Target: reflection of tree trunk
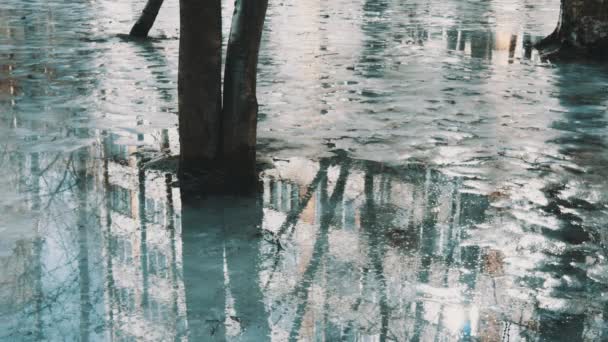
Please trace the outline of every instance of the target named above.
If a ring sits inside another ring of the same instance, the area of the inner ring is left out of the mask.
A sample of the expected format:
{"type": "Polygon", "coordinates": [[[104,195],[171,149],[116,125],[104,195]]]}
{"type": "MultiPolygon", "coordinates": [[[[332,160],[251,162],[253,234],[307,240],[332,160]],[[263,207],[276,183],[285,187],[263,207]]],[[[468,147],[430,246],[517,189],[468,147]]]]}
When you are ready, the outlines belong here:
{"type": "Polygon", "coordinates": [[[267,341],[270,334],[267,316],[263,301],[263,296],[260,286],[260,280],[257,273],[260,260],[259,227],[262,223],[263,215],[261,198],[257,195],[251,197],[229,198],[224,204],[223,221],[224,225],[226,260],[230,282],[230,287],[235,303],[235,310],[243,330],[242,341],[267,341]]]}
{"type": "Polygon", "coordinates": [[[562,0],[560,18],[557,27],[553,33],[538,44],[538,47],[550,53],[563,48],[570,50],[575,50],[592,55],[597,57],[605,55],[608,51],[608,4],[603,0],[562,0]]]}
{"type": "MultiPolygon", "coordinates": [[[[144,55],[145,62],[151,65],[166,66],[159,71],[157,68],[150,70],[152,75],[157,83],[162,84],[167,84],[167,82],[173,78],[169,74],[169,63],[166,57],[159,47],[155,45],[150,41],[146,41],[136,45],[141,49],[144,55]]],[[[156,87],[161,99],[169,105],[174,106],[174,98],[168,86],[156,87]]],[[[164,111],[169,111],[165,107],[164,111]]]]}
{"type": "Polygon", "coordinates": [[[183,276],[185,288],[189,339],[193,341],[225,341],[225,306],[223,244],[223,224],[222,209],[213,198],[199,203],[192,204],[184,202],[182,208],[183,276]]]}
{"type": "Polygon", "coordinates": [[[257,273],[259,261],[258,228],[262,220],[262,208],[260,199],[256,195],[249,197],[214,197],[198,203],[185,203],[182,213],[183,258],[188,324],[190,331],[190,338],[194,340],[211,340],[224,341],[226,333],[224,323],[226,319],[240,322],[243,332],[242,339],[249,341],[266,341],[270,333],[267,316],[263,303],[263,298],[257,273]],[[230,287],[235,303],[236,317],[225,317],[226,300],[225,296],[224,261],[226,262],[230,287]]]}
{"type": "Polygon", "coordinates": [[[295,226],[299,219],[302,213],[308,206],[309,202],[316,191],[320,183],[326,181],[327,175],[327,170],[330,164],[328,160],[326,158],[320,162],[320,167],[312,182],[309,185],[304,195],[296,207],[292,208],[292,210],[288,213],[286,218],[284,222],[278,230],[277,235],[280,237],[287,232],[287,230],[295,226]]]}
{"type": "Polygon", "coordinates": [[[88,178],[86,166],[87,153],[86,149],[82,149],[78,153],[77,173],[78,195],[78,216],[77,220],[78,236],[78,262],[80,295],[80,341],[85,342],[89,340],[90,330],[90,310],[91,306],[90,289],[89,264],[88,235],[87,200],[87,192],[88,178]]]}
{"type": "Polygon", "coordinates": [[[180,302],[179,285],[183,278],[178,262],[182,260],[178,260],[177,245],[181,240],[179,235],[176,235],[176,229],[181,229],[176,226],[175,213],[175,208],[173,196],[173,186],[172,188],[173,177],[170,173],[165,175],[165,180],[167,204],[167,229],[170,235],[171,256],[170,271],[172,289],[172,314],[175,319],[173,323],[176,332],[175,341],[180,341],[184,339],[184,331],[180,327],[184,326],[183,316],[179,314],[179,306],[180,302]]]}
{"type": "MultiPolygon", "coordinates": [[[[308,187],[304,195],[301,200],[297,199],[298,204],[292,207],[292,210],[287,215],[286,219],[278,230],[276,235],[277,241],[280,241],[284,234],[289,233],[286,240],[290,240],[294,231],[293,229],[299,220],[302,213],[307,208],[310,201],[320,184],[324,184],[326,188],[327,173],[327,169],[329,165],[329,160],[323,159],[320,163],[320,167],[315,177],[308,187]]],[[[263,286],[265,291],[271,283],[275,275],[280,264],[280,248],[277,249],[272,269],[265,285],[263,286]]]]}
{"type": "Polygon", "coordinates": [[[206,163],[216,158],[219,146],[221,97],[221,0],[202,1],[196,0],[180,0],[180,38],[178,80],[179,123],[179,133],[181,149],[180,162],[180,175],[190,170],[202,169],[206,163]]]}
{"type": "MultiPolygon", "coordinates": [[[[44,296],[42,282],[42,255],[43,239],[40,230],[40,223],[37,221],[36,233],[36,237],[34,241],[34,269],[36,301],[36,340],[43,341],[43,330],[42,309],[44,296]]],[[[33,196],[32,203],[32,211],[36,213],[40,219],[41,213],[39,212],[41,208],[40,191],[40,179],[41,175],[40,168],[40,162],[39,153],[32,153],[31,158],[31,174],[33,178],[33,187],[32,192],[33,196]]]]}
{"type": "Polygon", "coordinates": [[[130,36],[142,38],[148,37],[147,36],[154,23],[158,13],[163,3],[163,0],[148,0],[148,1],[139,18],[132,28],[130,32],[130,36]]]}
{"type": "Polygon", "coordinates": [[[170,152],[170,142],[169,133],[168,129],[163,129],[161,133],[161,141],[160,148],[162,152],[170,152]]]}
{"type": "Polygon", "coordinates": [[[362,31],[365,35],[364,46],[359,62],[362,66],[364,72],[363,76],[367,78],[379,78],[383,77],[385,72],[383,63],[380,63],[387,48],[390,40],[387,36],[390,32],[391,27],[389,22],[385,20],[377,20],[384,17],[389,7],[389,1],[385,0],[366,0],[363,5],[363,10],[362,31]]]}
{"type": "MultiPolygon", "coordinates": [[[[389,319],[389,309],[387,299],[387,288],[383,265],[384,253],[382,234],[383,232],[375,224],[377,221],[377,211],[374,196],[374,172],[368,171],[365,176],[364,189],[366,201],[365,206],[362,213],[361,222],[362,227],[366,232],[369,239],[369,255],[374,273],[379,285],[380,298],[379,299],[381,324],[380,339],[381,342],[387,340],[389,319]]],[[[379,194],[381,198],[383,194],[381,190],[379,194]]]]}
{"type": "MultiPolygon", "coordinates": [[[[434,211],[438,203],[438,196],[437,189],[433,186],[438,183],[433,180],[433,172],[427,168],[426,173],[424,187],[424,217],[420,227],[420,247],[419,252],[420,264],[418,272],[418,282],[422,284],[428,283],[430,279],[431,270],[434,254],[434,247],[437,236],[436,226],[437,220],[436,214],[434,211]]],[[[425,301],[419,299],[415,304],[415,322],[413,335],[410,341],[420,341],[426,324],[425,323],[424,311],[425,301]]]]}
{"type": "Polygon", "coordinates": [[[584,341],[585,323],[585,314],[570,314],[566,312],[555,311],[551,311],[544,309],[538,309],[538,315],[541,317],[547,317],[550,319],[545,319],[539,320],[538,335],[542,341],[584,341]]]}
{"type": "Polygon", "coordinates": [[[226,58],[222,127],[223,158],[231,172],[255,172],[255,150],[256,144],[258,104],[256,94],[256,80],[258,57],[265,15],[267,8],[268,0],[236,0],[226,58]]]}
{"type": "Polygon", "coordinates": [[[142,302],[143,310],[146,310],[148,303],[149,276],[148,263],[147,225],[146,212],[146,189],[145,185],[146,177],[145,170],[141,164],[138,171],[138,218],[140,226],[140,262],[142,274],[142,287],[143,291],[142,298],[142,302]]]}
{"type": "MultiPolygon", "coordinates": [[[[293,292],[291,296],[297,298],[301,301],[296,309],[294,321],[289,337],[290,341],[294,341],[298,339],[308,301],[308,296],[315,277],[324,255],[326,255],[329,244],[329,229],[334,219],[337,204],[342,202],[346,184],[349,175],[350,163],[346,161],[341,165],[341,170],[332,195],[325,204],[326,200],[322,199],[322,214],[320,222],[318,235],[314,245],[310,261],[305,270],[299,283],[293,292]]],[[[326,181],[326,177],[322,189],[322,196],[326,196],[327,186],[326,181]]]]}
{"type": "Polygon", "coordinates": [[[511,35],[509,47],[509,64],[513,64],[517,45],[517,35],[511,35]]]}
{"type": "Polygon", "coordinates": [[[531,59],[532,55],[532,39],[529,33],[524,33],[523,39],[524,55],[524,59],[529,60],[531,59]]]}
{"type": "MultiPolygon", "coordinates": [[[[112,226],[111,203],[111,193],[109,167],[109,161],[111,157],[110,150],[110,139],[105,137],[103,149],[104,151],[103,178],[105,202],[105,221],[106,225],[104,233],[104,239],[106,254],[106,289],[109,303],[113,303],[115,299],[115,284],[113,271],[112,252],[112,226]]],[[[110,305],[107,318],[109,335],[113,337],[114,335],[114,310],[112,310],[110,305]]]]}

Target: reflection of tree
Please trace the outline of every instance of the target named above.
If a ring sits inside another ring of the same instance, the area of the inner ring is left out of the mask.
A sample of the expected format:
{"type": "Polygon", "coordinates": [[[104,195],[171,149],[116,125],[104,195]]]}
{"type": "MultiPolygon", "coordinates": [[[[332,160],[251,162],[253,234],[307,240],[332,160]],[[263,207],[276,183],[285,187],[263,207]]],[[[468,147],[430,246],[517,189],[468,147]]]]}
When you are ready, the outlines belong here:
{"type": "MultiPolygon", "coordinates": [[[[522,46],[518,46],[518,31],[501,31],[500,25],[488,21],[485,13],[492,11],[493,2],[483,2],[481,3],[475,3],[474,7],[464,4],[457,6],[457,12],[455,16],[461,21],[455,25],[449,27],[446,31],[446,46],[448,50],[464,52],[466,50],[473,57],[486,61],[501,63],[507,62],[512,65],[518,57],[529,60],[532,58],[532,52],[533,38],[528,32],[534,30],[529,23],[525,22],[523,28],[522,46]],[[516,56],[517,47],[521,47],[523,52],[521,56],[516,56]],[[477,18],[477,20],[471,21],[470,16],[477,18]],[[471,29],[471,26],[479,27],[471,29]],[[506,50],[506,54],[501,53],[506,50]]],[[[482,63],[474,68],[485,68],[487,63],[482,63]]],[[[523,5],[527,8],[530,5],[523,5]]],[[[496,14],[500,18],[499,13],[496,14]]]]}
{"type": "MultiPolygon", "coordinates": [[[[343,156],[321,160],[305,181],[266,175],[268,202],[264,209],[258,197],[209,197],[199,202],[188,201],[181,207],[177,189],[172,188],[172,176],[118,163],[108,157],[103,167],[104,208],[96,209],[95,183],[92,169],[83,164],[83,151],[75,152],[68,184],[76,181],[78,209],[75,213],[76,291],[81,311],[75,332],[93,338],[97,312],[84,304],[105,298],[108,308],[104,315],[104,329],[115,338],[140,338],[129,329],[129,317],[151,331],[163,330],[165,338],[188,335],[191,339],[220,340],[243,339],[262,340],[271,335],[278,339],[314,338],[311,333],[333,339],[357,340],[369,335],[381,340],[426,340],[430,337],[471,339],[473,323],[486,330],[479,337],[491,339],[525,329],[530,336],[554,336],[552,330],[564,319],[569,319],[572,334],[578,337],[587,317],[536,310],[541,319],[537,332],[531,322],[519,321],[505,312],[486,309],[484,300],[494,305],[503,305],[502,278],[506,277],[503,255],[498,251],[463,242],[470,228],[486,220],[488,200],[482,196],[460,192],[461,182],[422,166],[392,167],[372,162],[348,159],[343,156]],[[132,206],[129,214],[112,205],[114,191],[130,191],[132,206]],[[99,224],[103,227],[103,256],[95,250],[94,231],[99,224]],[[103,293],[95,292],[95,270],[103,269],[103,293]],[[477,321],[467,313],[475,305],[483,315],[477,321]],[[441,291],[455,291],[453,300],[441,299],[441,291]],[[120,180],[132,176],[131,188],[120,180]],[[456,309],[462,320],[453,323],[456,309]],[[439,292],[439,298],[427,297],[433,291],[439,292]],[[134,283],[125,282],[132,274],[134,283]]],[[[567,262],[580,261],[580,254],[569,253],[551,273],[573,274],[577,273],[567,262]]],[[[44,168],[34,162],[31,166],[33,172],[44,168]]],[[[53,293],[45,293],[44,305],[53,293]]],[[[48,279],[47,272],[40,279],[48,279]]]]}
{"type": "Polygon", "coordinates": [[[327,185],[324,182],[321,188],[321,205],[325,207],[319,225],[319,231],[316,238],[311,257],[311,261],[307,266],[300,279],[299,283],[290,296],[296,298],[299,303],[296,309],[295,316],[289,337],[291,341],[298,338],[302,324],[303,318],[306,308],[311,285],[312,285],[320,265],[326,254],[328,249],[328,232],[333,221],[336,209],[336,205],[342,201],[346,181],[349,174],[349,166],[347,161],[340,166],[340,174],[335,186],[333,193],[327,202],[325,202],[327,185]]]}
{"type": "MultiPolygon", "coordinates": [[[[368,252],[376,280],[379,286],[380,297],[379,301],[381,322],[380,339],[381,342],[386,341],[388,337],[389,321],[389,309],[387,295],[387,287],[383,265],[385,254],[385,248],[382,237],[383,231],[378,224],[377,212],[379,209],[376,205],[374,198],[377,196],[374,190],[374,174],[371,170],[366,173],[364,184],[365,201],[365,206],[362,213],[361,224],[369,239],[368,252]]],[[[384,195],[380,189],[379,197],[384,199],[384,195]]]]}
{"type": "MultiPolygon", "coordinates": [[[[298,199],[298,204],[292,207],[278,231],[273,237],[273,241],[277,246],[277,247],[272,269],[263,290],[266,290],[277,271],[280,262],[281,240],[285,238],[284,235],[288,234],[286,239],[290,239],[293,235],[295,227],[300,219],[303,212],[308,206],[311,200],[321,184],[326,188],[327,169],[329,165],[329,161],[325,160],[320,163],[321,165],[312,182],[306,187],[306,191],[304,195],[301,199],[298,199]]],[[[321,188],[321,193],[323,193],[323,188],[321,188]]]]}
{"type": "MultiPolygon", "coordinates": [[[[42,303],[43,298],[42,279],[42,247],[43,243],[42,234],[37,226],[36,236],[34,240],[34,256],[35,256],[33,269],[36,299],[35,310],[36,313],[35,334],[37,340],[43,340],[42,303]]],[[[42,173],[40,170],[39,159],[39,154],[34,152],[31,156],[31,175],[34,177],[32,191],[33,195],[32,208],[33,212],[37,212],[41,209],[40,200],[40,177],[42,173]]]]}
{"type": "Polygon", "coordinates": [[[605,315],[607,311],[604,305],[596,304],[597,295],[594,289],[605,288],[606,284],[590,276],[589,270],[595,263],[589,263],[589,259],[602,258],[607,254],[605,249],[606,243],[603,227],[598,226],[597,222],[606,222],[608,216],[602,209],[602,205],[608,202],[608,198],[604,196],[606,189],[605,183],[606,171],[608,142],[604,133],[608,126],[604,107],[606,99],[605,93],[598,85],[606,81],[604,67],[573,65],[559,66],[556,70],[558,79],[559,101],[564,110],[563,114],[556,119],[551,126],[561,134],[550,142],[559,146],[560,156],[553,161],[556,167],[560,167],[564,171],[546,185],[543,191],[549,202],[541,208],[544,212],[558,221],[558,226],[552,229],[542,228],[541,233],[546,237],[564,244],[564,250],[558,253],[553,253],[548,261],[540,264],[537,269],[548,278],[557,279],[569,278],[573,280],[550,289],[551,300],[562,300],[574,303],[581,301],[589,303],[588,307],[583,310],[553,310],[545,308],[539,308],[537,313],[540,318],[539,334],[548,340],[575,340],[592,339],[605,340],[606,330],[592,323],[600,315],[605,315]],[[580,247],[585,245],[594,245],[601,246],[594,253],[580,247]],[[584,292],[571,283],[585,284],[590,290],[584,292]],[[595,189],[588,184],[602,184],[595,189]]]}
{"type": "Polygon", "coordinates": [[[88,200],[88,185],[87,162],[88,156],[86,150],[82,149],[78,154],[77,161],[77,189],[78,216],[77,220],[78,238],[78,268],[80,291],[80,340],[85,342],[89,340],[91,298],[90,297],[89,257],[88,244],[89,240],[88,233],[89,226],[87,209],[89,205],[88,200]]]}
{"type": "MultiPolygon", "coordinates": [[[[95,26],[98,21],[90,20],[97,11],[73,3],[58,4],[38,11],[34,2],[17,9],[8,7],[12,17],[17,19],[10,22],[8,28],[9,35],[0,38],[3,43],[16,48],[10,55],[10,71],[23,78],[11,94],[11,118],[0,109],[1,135],[18,129],[27,134],[24,140],[19,134],[7,137],[8,144],[4,146],[4,135],[0,149],[0,163],[3,171],[14,171],[20,180],[15,183],[14,196],[15,208],[30,213],[29,224],[19,228],[26,237],[16,245],[28,246],[29,255],[21,255],[20,259],[28,259],[19,277],[28,278],[21,290],[32,294],[14,302],[10,309],[16,312],[6,320],[0,316],[0,340],[8,333],[20,334],[24,339],[53,340],[75,340],[100,339],[107,329],[119,331],[124,318],[115,304],[139,290],[118,285],[126,278],[121,262],[129,259],[114,258],[118,247],[136,259],[139,245],[117,234],[125,225],[127,218],[139,220],[139,213],[145,214],[136,201],[141,199],[124,184],[114,184],[117,178],[116,169],[125,165],[114,163],[114,158],[104,161],[104,185],[98,188],[98,145],[80,147],[74,144],[86,144],[98,136],[87,129],[73,129],[73,125],[88,127],[87,118],[71,103],[66,105],[66,98],[78,102],[94,88],[99,67],[91,68],[91,58],[96,55],[91,46],[56,33],[65,32],[65,25],[73,25],[73,20],[64,20],[80,9],[87,8],[83,21],[95,26]],[[27,11],[27,19],[19,20],[22,11],[27,11]],[[124,191],[113,197],[119,189],[124,189],[128,196],[124,196],[124,191]],[[104,303],[107,299],[109,311],[105,312],[104,303]],[[78,53],[69,53],[76,45],[78,53]],[[23,25],[23,36],[18,33],[23,25]],[[32,25],[39,22],[45,25],[32,25]],[[61,94],[53,93],[59,89],[61,94]]],[[[4,63],[4,56],[0,56],[0,64],[4,63]]],[[[0,105],[4,109],[4,97],[0,105]]],[[[154,283],[149,286],[156,291],[154,283]]],[[[17,226],[19,222],[9,224],[17,226]]]]}
{"type": "MultiPolygon", "coordinates": [[[[375,336],[381,340],[424,340],[433,335],[438,336],[470,335],[472,322],[466,316],[454,326],[454,309],[460,306],[465,314],[477,299],[473,295],[478,287],[476,279],[481,269],[480,247],[461,245],[466,229],[484,221],[488,202],[483,196],[460,193],[458,181],[422,167],[390,167],[367,161],[351,160],[340,158],[328,164],[338,163],[328,171],[328,187],[320,183],[320,189],[329,188],[335,196],[320,196],[304,211],[309,211],[312,205],[322,215],[319,221],[314,220],[315,229],[310,231],[308,216],[301,217],[296,229],[309,231],[303,236],[313,234],[311,242],[297,242],[297,235],[289,238],[282,236],[278,262],[274,253],[265,255],[272,258],[273,281],[265,286],[264,294],[269,298],[274,331],[287,330],[291,338],[312,338],[311,333],[322,334],[330,339],[340,335],[347,340],[355,340],[363,335],[375,336]],[[450,291],[461,289],[463,297],[458,304],[437,302],[423,296],[408,298],[420,287],[426,291],[450,291]],[[321,218],[333,215],[342,219],[333,221],[326,229],[321,218]],[[277,284],[297,279],[297,283],[288,291],[277,284]],[[348,190],[343,196],[336,197],[343,181],[348,190]],[[345,180],[340,179],[346,167],[350,170],[345,180]],[[358,248],[350,250],[354,242],[351,238],[357,239],[358,248]],[[359,289],[350,289],[358,281],[359,289]],[[290,261],[295,256],[297,265],[290,261]]],[[[291,215],[289,210],[283,209],[286,217],[291,215]]]]}
{"type": "MultiPolygon", "coordinates": [[[[80,152],[83,160],[89,156],[86,147],[72,153],[76,148],[63,142],[87,137],[73,137],[74,130],[67,123],[72,122],[73,112],[65,110],[65,97],[55,95],[59,84],[62,92],[72,97],[88,94],[89,89],[84,86],[90,73],[91,50],[81,46],[77,54],[63,53],[75,46],[72,37],[68,38],[57,33],[72,23],[74,4],[45,7],[35,3],[9,2],[0,15],[4,19],[13,18],[7,22],[6,35],[0,36],[0,44],[8,46],[11,53],[0,56],[2,68],[8,65],[9,97],[0,99],[0,107],[11,109],[6,112],[0,109],[0,130],[9,134],[5,151],[12,163],[2,164],[2,171],[16,171],[19,179],[15,187],[11,206],[26,208],[29,217],[26,225],[10,221],[8,229],[19,228],[24,237],[17,245],[31,245],[28,260],[19,277],[27,278],[22,289],[32,293],[31,298],[21,298],[10,307],[15,314],[0,318],[3,323],[9,321],[9,327],[2,324],[1,335],[14,333],[20,340],[87,339],[92,333],[89,329],[89,323],[98,319],[93,315],[98,303],[93,295],[96,285],[91,277],[94,251],[89,244],[92,237],[89,233],[92,212],[87,210],[88,202],[94,201],[86,193],[74,194],[78,190],[90,188],[90,179],[80,179],[81,174],[75,169],[86,170],[86,165],[77,166],[73,156],[80,152]],[[25,139],[13,133],[15,129],[27,132],[25,139]],[[10,325],[13,318],[17,324],[10,325]]],[[[5,90],[0,80],[0,94],[5,90]]],[[[85,15],[81,20],[88,21],[91,17],[85,15]]]]}
{"type": "Polygon", "coordinates": [[[391,24],[386,15],[389,4],[387,0],[366,0],[363,8],[364,18],[362,26],[362,30],[366,36],[362,53],[361,60],[363,67],[365,77],[374,78],[382,77],[384,73],[384,53],[388,47],[389,42],[391,39],[387,36],[390,32],[391,24]]]}
{"type": "Polygon", "coordinates": [[[259,198],[255,196],[243,197],[213,197],[197,202],[182,203],[182,229],[184,282],[186,290],[187,312],[190,339],[197,339],[224,341],[231,332],[226,327],[227,323],[240,324],[243,336],[247,340],[264,340],[269,334],[267,318],[263,304],[256,270],[259,263],[258,227],[261,222],[262,214],[259,198]],[[233,305],[236,315],[230,315],[227,307],[233,305]]]}
{"type": "Polygon", "coordinates": [[[118,145],[114,136],[108,135],[104,141],[104,163],[103,186],[105,194],[104,235],[105,263],[107,270],[105,291],[110,309],[107,317],[109,334],[118,339],[140,339],[145,337],[137,329],[133,329],[134,323],[129,323],[130,319],[136,320],[138,324],[146,327],[148,339],[167,339],[180,338],[184,335],[185,325],[181,304],[183,300],[183,286],[181,280],[181,254],[176,245],[180,238],[172,191],[170,175],[165,175],[145,169],[137,158],[130,156],[128,151],[134,149],[118,145]],[[135,182],[123,182],[126,177],[135,182]]]}
{"type": "Polygon", "coordinates": [[[168,87],[171,83],[172,76],[168,74],[168,68],[169,64],[165,55],[161,52],[161,48],[157,46],[154,42],[147,40],[138,41],[133,41],[141,50],[141,54],[144,58],[146,64],[151,66],[151,72],[154,77],[155,81],[160,86],[156,87],[159,94],[160,99],[164,101],[168,107],[162,109],[168,112],[174,107],[173,101],[175,97],[173,91],[168,87]]]}

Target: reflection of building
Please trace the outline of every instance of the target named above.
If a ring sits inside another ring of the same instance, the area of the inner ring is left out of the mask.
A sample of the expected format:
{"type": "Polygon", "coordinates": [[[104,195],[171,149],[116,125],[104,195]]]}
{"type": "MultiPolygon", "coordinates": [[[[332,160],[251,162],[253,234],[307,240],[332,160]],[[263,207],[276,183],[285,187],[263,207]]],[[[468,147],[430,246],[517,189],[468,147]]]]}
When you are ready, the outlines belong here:
{"type": "MultiPolygon", "coordinates": [[[[17,320],[22,318],[17,316],[7,318],[6,314],[11,312],[12,308],[30,305],[34,302],[37,294],[37,275],[32,271],[40,261],[38,231],[35,221],[27,213],[40,203],[35,201],[24,201],[14,202],[10,200],[15,194],[6,192],[0,207],[3,213],[0,218],[0,224],[2,236],[0,240],[0,315],[4,316],[0,321],[10,321],[2,323],[14,324],[13,319],[17,320]]],[[[2,178],[9,183],[16,184],[20,187],[34,184],[38,181],[26,168],[32,169],[36,167],[37,156],[30,155],[25,157],[15,155],[11,158],[0,158],[0,163],[10,162],[15,169],[10,172],[2,173],[2,178]]],[[[0,323],[0,331],[9,330],[0,323]]]]}
{"type": "MultiPolygon", "coordinates": [[[[0,292],[0,315],[0,339],[17,340],[78,340],[86,336],[94,341],[102,335],[92,327],[104,316],[103,300],[96,295],[103,286],[103,271],[96,270],[95,265],[101,254],[99,230],[91,229],[90,223],[94,220],[96,212],[90,204],[99,199],[91,192],[96,180],[96,162],[91,162],[88,169],[81,162],[81,156],[91,151],[84,148],[67,156],[59,154],[51,155],[44,153],[11,153],[14,164],[4,170],[14,174],[15,194],[5,194],[3,207],[9,211],[13,221],[7,221],[2,225],[3,241],[2,252],[10,255],[0,257],[2,270],[0,292]],[[65,190],[70,188],[78,188],[78,195],[65,190]],[[15,215],[14,210],[22,211],[23,215],[15,215]]],[[[28,121],[19,124],[28,125],[28,121]]]]}
{"type": "Polygon", "coordinates": [[[106,304],[111,314],[110,320],[112,324],[111,335],[118,340],[125,341],[146,339],[155,340],[171,340],[183,335],[186,327],[185,316],[184,288],[181,280],[181,252],[179,214],[179,196],[172,197],[172,188],[168,185],[164,175],[160,173],[143,171],[137,164],[137,158],[132,154],[138,150],[115,143],[116,136],[110,135],[105,144],[105,149],[109,154],[108,158],[106,191],[108,206],[104,225],[108,228],[106,235],[106,261],[111,270],[112,281],[106,289],[106,304]]]}
{"type": "Polygon", "coordinates": [[[513,32],[505,31],[486,31],[484,32],[463,30],[455,28],[448,28],[442,35],[448,50],[462,51],[465,55],[490,61],[497,65],[504,65],[512,63],[516,60],[538,60],[537,51],[532,49],[531,37],[526,33],[517,31],[513,32]]]}

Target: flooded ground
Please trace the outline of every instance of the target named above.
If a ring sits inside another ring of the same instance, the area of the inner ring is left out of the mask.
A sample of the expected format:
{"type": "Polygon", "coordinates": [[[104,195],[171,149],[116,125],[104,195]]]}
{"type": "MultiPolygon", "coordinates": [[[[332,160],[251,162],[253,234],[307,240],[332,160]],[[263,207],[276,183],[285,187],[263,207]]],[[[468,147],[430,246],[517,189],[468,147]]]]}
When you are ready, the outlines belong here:
{"type": "Polygon", "coordinates": [[[178,35],[177,1],[167,0],[149,41],[127,41],[116,35],[128,32],[143,2],[4,0],[0,12],[0,341],[287,341],[608,341],[608,271],[606,226],[608,222],[608,68],[597,65],[543,63],[530,45],[552,31],[557,21],[560,0],[431,0],[282,1],[270,4],[260,63],[260,158],[270,161],[261,174],[260,194],[248,198],[216,197],[182,204],[178,180],[172,172],[154,170],[154,158],[177,154],[176,82],[178,35]]]}

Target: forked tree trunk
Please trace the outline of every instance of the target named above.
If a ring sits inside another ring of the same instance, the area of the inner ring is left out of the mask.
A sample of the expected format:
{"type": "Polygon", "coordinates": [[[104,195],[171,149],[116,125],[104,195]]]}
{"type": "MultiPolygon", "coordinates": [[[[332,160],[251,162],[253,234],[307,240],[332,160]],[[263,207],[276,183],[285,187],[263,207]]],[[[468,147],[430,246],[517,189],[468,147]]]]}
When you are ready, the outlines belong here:
{"type": "Polygon", "coordinates": [[[608,0],[562,0],[560,17],[557,28],[553,33],[538,44],[538,48],[549,50],[575,51],[595,56],[604,56],[608,50],[608,0]]]}
{"type": "Polygon", "coordinates": [[[163,3],[163,0],[148,0],[146,5],[139,18],[130,31],[129,35],[133,37],[144,38],[148,36],[148,34],[154,23],[158,13],[163,3]]]}
{"type": "Polygon", "coordinates": [[[180,36],[178,82],[179,132],[181,150],[180,157],[180,175],[209,167],[211,161],[215,161],[218,155],[220,139],[221,87],[221,0],[180,0],[180,36]]]}
{"type": "Polygon", "coordinates": [[[269,0],[236,0],[227,52],[224,82],[224,94],[222,124],[222,160],[227,171],[231,176],[246,177],[255,173],[256,144],[258,104],[256,94],[256,80],[258,57],[265,16],[269,0]]]}

